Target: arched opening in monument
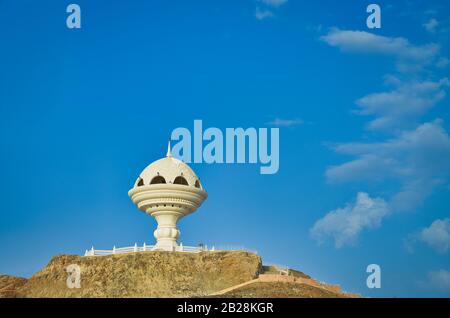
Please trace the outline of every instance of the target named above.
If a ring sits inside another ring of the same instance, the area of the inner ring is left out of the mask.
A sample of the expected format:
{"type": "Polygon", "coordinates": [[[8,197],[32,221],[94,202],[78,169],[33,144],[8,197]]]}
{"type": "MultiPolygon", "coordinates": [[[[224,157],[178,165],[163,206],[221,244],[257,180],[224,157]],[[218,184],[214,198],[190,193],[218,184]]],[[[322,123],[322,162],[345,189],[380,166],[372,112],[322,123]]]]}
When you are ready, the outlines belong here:
{"type": "Polygon", "coordinates": [[[165,184],[166,182],[167,181],[163,178],[165,177],[160,176],[156,176],[151,180],[150,184],[165,184]]]}
{"type": "Polygon", "coordinates": [[[195,187],[200,189],[201,187],[199,180],[196,180],[195,185],[195,187]]]}
{"type": "Polygon", "coordinates": [[[177,176],[179,177],[176,177],[173,183],[176,184],[185,185],[187,186],[188,184],[187,180],[183,177],[181,176],[177,176]]]}
{"type": "Polygon", "coordinates": [[[144,185],[144,182],[142,178],[138,178],[137,185],[139,187],[144,185]]]}

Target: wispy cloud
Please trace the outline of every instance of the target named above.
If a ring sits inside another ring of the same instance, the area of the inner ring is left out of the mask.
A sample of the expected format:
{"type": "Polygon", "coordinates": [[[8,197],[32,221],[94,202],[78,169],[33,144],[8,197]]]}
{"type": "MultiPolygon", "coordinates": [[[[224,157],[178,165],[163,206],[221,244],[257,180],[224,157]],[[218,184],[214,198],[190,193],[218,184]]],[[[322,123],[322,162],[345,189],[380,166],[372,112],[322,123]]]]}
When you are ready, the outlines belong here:
{"type": "Polygon", "coordinates": [[[279,7],[285,4],[289,0],[259,0],[263,3],[269,6],[275,7],[279,7]]]}
{"type": "Polygon", "coordinates": [[[349,143],[337,144],[334,148],[337,153],[355,156],[355,159],[339,165],[328,168],[326,172],[327,179],[330,183],[356,181],[370,181],[397,180],[401,185],[400,191],[393,195],[390,203],[395,210],[411,210],[421,203],[432,191],[436,186],[446,182],[450,175],[450,137],[442,126],[442,120],[436,120],[432,122],[425,123],[410,131],[404,131],[398,136],[384,142],[370,143],[349,143]]]}
{"type": "Polygon", "coordinates": [[[357,100],[356,103],[360,108],[358,113],[362,115],[372,115],[376,117],[368,126],[370,130],[389,129],[398,129],[415,124],[417,119],[433,107],[446,96],[446,89],[450,87],[450,82],[446,77],[438,81],[418,81],[414,80],[409,82],[396,81],[391,79],[391,82],[396,82],[395,89],[390,91],[370,94],[357,100]]]}
{"type": "Polygon", "coordinates": [[[450,272],[449,270],[441,269],[442,270],[432,271],[428,273],[428,280],[425,286],[441,292],[450,292],[450,272]]]}
{"type": "Polygon", "coordinates": [[[432,62],[439,53],[440,47],[438,44],[432,43],[420,46],[412,45],[407,39],[400,37],[390,37],[382,36],[371,33],[365,31],[341,30],[337,28],[333,28],[325,35],[319,39],[334,47],[337,47],[344,52],[363,53],[378,54],[393,57],[397,59],[397,68],[402,71],[410,71],[413,67],[417,69],[417,63],[421,66],[432,62]]]}
{"type": "Polygon", "coordinates": [[[430,226],[422,229],[417,233],[411,234],[405,241],[406,246],[409,252],[413,252],[415,243],[420,242],[424,243],[436,251],[443,254],[450,250],[450,217],[445,219],[438,219],[432,222],[430,226]]]}
{"type": "Polygon", "coordinates": [[[310,233],[313,238],[321,244],[328,238],[333,238],[336,248],[340,248],[347,245],[353,245],[357,240],[361,232],[365,229],[373,229],[379,227],[382,221],[389,213],[389,208],[387,203],[381,198],[371,198],[367,193],[361,192],[357,194],[356,201],[348,204],[343,208],[339,208],[328,213],[322,218],[317,221],[311,229],[310,233]]]}
{"type": "Polygon", "coordinates": [[[267,18],[272,18],[274,15],[272,11],[268,10],[261,10],[260,8],[256,8],[255,17],[259,20],[263,20],[267,18]]]}
{"type": "Polygon", "coordinates": [[[428,227],[423,229],[419,235],[419,239],[434,249],[442,253],[447,252],[450,248],[450,218],[441,220],[441,219],[436,220],[428,227]]]}
{"type": "Polygon", "coordinates": [[[427,31],[431,33],[435,33],[436,32],[436,28],[439,26],[439,22],[434,18],[431,18],[428,22],[424,23],[423,26],[427,31]]]}
{"type": "Polygon", "coordinates": [[[289,119],[275,118],[275,119],[267,123],[267,125],[279,127],[293,127],[298,126],[303,124],[305,122],[301,119],[289,119]]]}
{"type": "Polygon", "coordinates": [[[288,0],[258,0],[259,5],[258,5],[256,9],[255,16],[257,20],[264,20],[268,18],[273,18],[275,15],[274,10],[276,10],[283,5],[287,3],[288,0]]]}

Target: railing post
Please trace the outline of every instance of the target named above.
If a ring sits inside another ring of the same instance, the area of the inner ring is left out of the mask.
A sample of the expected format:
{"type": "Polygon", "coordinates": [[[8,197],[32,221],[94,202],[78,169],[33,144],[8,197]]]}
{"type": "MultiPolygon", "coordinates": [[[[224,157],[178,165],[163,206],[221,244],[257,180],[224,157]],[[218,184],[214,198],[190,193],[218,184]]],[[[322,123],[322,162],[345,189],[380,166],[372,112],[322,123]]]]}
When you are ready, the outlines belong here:
{"type": "Polygon", "coordinates": [[[116,254],[116,248],[117,247],[113,246],[112,254],[116,254]]]}
{"type": "Polygon", "coordinates": [[[88,256],[88,250],[85,250],[85,252],[84,256],[88,256]]]}
{"type": "Polygon", "coordinates": [[[144,241],[143,246],[143,251],[146,251],[146,244],[144,241]]]}
{"type": "Polygon", "coordinates": [[[183,245],[184,244],[180,243],[180,251],[183,252],[183,245]]]}
{"type": "Polygon", "coordinates": [[[215,251],[215,247],[213,246],[212,245],[211,251],[215,251]]]}
{"type": "Polygon", "coordinates": [[[95,251],[93,245],[91,248],[91,255],[94,256],[95,256],[95,251]]]}
{"type": "Polygon", "coordinates": [[[137,243],[135,243],[134,248],[134,252],[137,252],[137,243]]]}

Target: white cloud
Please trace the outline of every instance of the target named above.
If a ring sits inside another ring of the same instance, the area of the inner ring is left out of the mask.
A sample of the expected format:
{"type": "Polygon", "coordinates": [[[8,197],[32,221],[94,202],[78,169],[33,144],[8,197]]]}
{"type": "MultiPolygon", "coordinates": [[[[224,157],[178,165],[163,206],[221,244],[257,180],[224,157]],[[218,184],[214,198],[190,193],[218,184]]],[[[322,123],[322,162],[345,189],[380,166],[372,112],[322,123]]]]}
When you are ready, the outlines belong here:
{"type": "Polygon", "coordinates": [[[275,15],[269,10],[262,10],[258,8],[256,10],[255,16],[257,20],[263,20],[267,18],[271,18],[275,15]]]}
{"type": "Polygon", "coordinates": [[[450,248],[450,217],[445,219],[440,219],[436,220],[428,227],[423,229],[420,233],[418,239],[430,246],[437,251],[442,253],[446,253],[450,248]]]}
{"type": "MultiPolygon", "coordinates": [[[[357,112],[362,115],[373,115],[377,118],[370,122],[368,126],[370,130],[401,128],[406,124],[410,125],[415,123],[417,118],[424,114],[433,107],[446,96],[446,89],[450,87],[450,83],[447,77],[435,82],[431,81],[424,81],[420,82],[416,81],[407,82],[397,81],[396,88],[390,91],[370,94],[357,100],[356,103],[361,109],[357,112]]],[[[390,82],[396,81],[391,77],[390,82]]]]}
{"type": "Polygon", "coordinates": [[[279,7],[285,4],[288,0],[262,0],[260,1],[266,5],[274,7],[279,7]]]}
{"type": "Polygon", "coordinates": [[[257,20],[263,20],[269,18],[271,18],[275,16],[273,9],[277,9],[286,3],[287,3],[288,0],[258,0],[261,5],[262,9],[258,6],[256,10],[255,16],[257,20]]]}
{"type": "Polygon", "coordinates": [[[365,229],[373,229],[379,227],[382,221],[389,213],[389,209],[388,205],[383,199],[379,198],[372,199],[367,193],[361,192],[357,194],[356,202],[348,204],[343,208],[339,208],[331,211],[322,218],[318,220],[310,230],[311,236],[321,244],[328,237],[334,238],[336,248],[354,244],[361,232],[365,229]]]}
{"type": "Polygon", "coordinates": [[[319,38],[331,46],[340,48],[343,52],[366,53],[379,54],[393,57],[397,59],[397,66],[399,70],[407,71],[420,69],[424,65],[433,61],[439,52],[440,49],[439,45],[433,43],[421,46],[412,45],[407,39],[400,37],[390,37],[382,36],[363,31],[341,30],[337,28],[333,28],[325,35],[319,38]]]}
{"type": "Polygon", "coordinates": [[[440,269],[442,270],[432,271],[428,273],[428,286],[443,292],[450,292],[450,271],[448,270],[440,269]]]}
{"type": "Polygon", "coordinates": [[[428,22],[423,24],[423,26],[427,31],[431,33],[435,33],[437,26],[438,28],[439,22],[435,19],[433,18],[428,21],[428,22]]]}
{"type": "Polygon", "coordinates": [[[286,119],[276,118],[272,121],[267,123],[268,125],[280,127],[292,127],[301,125],[305,122],[303,120],[299,119],[286,119]]]}
{"type": "Polygon", "coordinates": [[[331,46],[339,47],[343,51],[362,53],[373,53],[389,55],[401,57],[416,60],[426,60],[435,56],[439,50],[439,46],[436,44],[429,44],[422,46],[413,46],[407,39],[400,37],[395,38],[382,36],[363,31],[342,30],[335,28],[330,30],[328,34],[320,38],[331,46]]]}
{"type": "Polygon", "coordinates": [[[423,124],[412,130],[403,132],[396,137],[383,142],[373,143],[347,143],[339,144],[334,147],[336,152],[357,157],[355,159],[327,169],[326,174],[327,180],[332,183],[355,181],[379,181],[388,180],[400,182],[401,189],[392,198],[390,203],[393,209],[400,210],[409,210],[414,208],[426,198],[437,185],[447,181],[450,175],[450,137],[443,128],[441,119],[423,124]]]}

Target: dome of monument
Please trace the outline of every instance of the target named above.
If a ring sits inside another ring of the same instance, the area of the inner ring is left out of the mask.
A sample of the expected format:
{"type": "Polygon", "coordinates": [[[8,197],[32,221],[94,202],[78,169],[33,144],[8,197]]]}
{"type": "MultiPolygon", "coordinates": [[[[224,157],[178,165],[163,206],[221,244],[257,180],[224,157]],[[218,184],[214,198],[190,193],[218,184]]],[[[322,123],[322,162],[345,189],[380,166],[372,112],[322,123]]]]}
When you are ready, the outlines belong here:
{"type": "Polygon", "coordinates": [[[170,143],[166,157],[155,161],[146,167],[141,173],[135,183],[134,188],[141,186],[144,186],[156,184],[177,184],[195,187],[204,190],[199,179],[192,169],[185,163],[178,159],[172,157],[170,147],[170,143]]]}

